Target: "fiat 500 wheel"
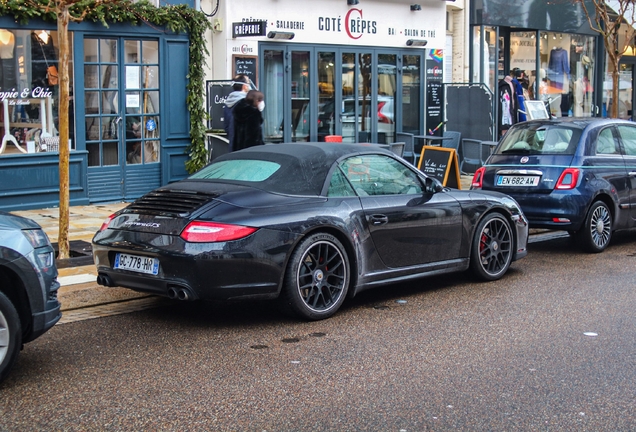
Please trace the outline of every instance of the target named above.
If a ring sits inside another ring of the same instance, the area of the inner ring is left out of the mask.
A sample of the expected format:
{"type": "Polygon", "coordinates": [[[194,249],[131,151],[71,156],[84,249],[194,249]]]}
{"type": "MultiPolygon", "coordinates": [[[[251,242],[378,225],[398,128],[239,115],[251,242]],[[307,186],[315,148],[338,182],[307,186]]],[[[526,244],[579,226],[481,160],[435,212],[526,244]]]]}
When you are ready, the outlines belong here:
{"type": "Polygon", "coordinates": [[[509,223],[502,215],[495,213],[491,213],[483,218],[476,230],[472,245],[471,262],[471,269],[476,276],[483,280],[496,280],[502,277],[508,269],[512,261],[513,255],[513,239],[511,227],[509,223]]]}
{"type": "Polygon", "coordinates": [[[349,260],[345,249],[338,239],[328,233],[318,233],[310,236],[301,242],[292,254],[287,270],[281,301],[284,310],[308,320],[318,320],[327,318],[333,315],[343,303],[348,290],[350,278],[350,269],[349,260]]]}
{"type": "Polygon", "coordinates": [[[0,292],[0,383],[4,380],[8,374],[17,357],[22,344],[22,335],[19,317],[15,308],[9,299],[4,294],[0,292]]]}
{"type": "Polygon", "coordinates": [[[602,201],[597,201],[591,206],[586,218],[584,224],[578,232],[579,239],[583,250],[594,253],[598,253],[604,251],[610,243],[612,232],[612,218],[609,208],[602,201]]]}

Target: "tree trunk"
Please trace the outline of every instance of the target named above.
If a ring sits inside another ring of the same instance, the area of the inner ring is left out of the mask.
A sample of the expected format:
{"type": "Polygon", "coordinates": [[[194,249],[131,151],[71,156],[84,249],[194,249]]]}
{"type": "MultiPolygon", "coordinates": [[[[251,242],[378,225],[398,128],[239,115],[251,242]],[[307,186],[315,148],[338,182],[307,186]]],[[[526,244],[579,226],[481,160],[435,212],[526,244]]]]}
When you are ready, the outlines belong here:
{"type": "Polygon", "coordinates": [[[69,205],[70,201],[69,186],[69,122],[69,61],[70,57],[68,35],[69,11],[67,5],[59,7],[57,15],[57,23],[59,50],[59,62],[58,66],[59,80],[59,105],[58,110],[59,126],[59,223],[58,244],[59,252],[58,259],[69,258],[69,252],[70,248],[68,235],[69,229],[69,205]]]}

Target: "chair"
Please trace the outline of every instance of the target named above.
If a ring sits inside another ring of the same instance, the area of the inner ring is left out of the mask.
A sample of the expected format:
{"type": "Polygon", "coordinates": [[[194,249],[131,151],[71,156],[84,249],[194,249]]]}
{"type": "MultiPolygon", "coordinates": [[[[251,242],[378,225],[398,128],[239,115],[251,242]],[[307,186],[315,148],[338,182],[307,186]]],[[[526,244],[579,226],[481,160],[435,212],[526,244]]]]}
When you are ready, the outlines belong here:
{"type": "Polygon", "coordinates": [[[403,158],[404,152],[405,143],[401,142],[394,142],[389,144],[389,150],[395,154],[403,158]]]}
{"type": "Polygon", "coordinates": [[[497,145],[498,143],[495,141],[481,141],[481,161],[482,165],[485,165],[487,160],[490,156],[497,145]]]}
{"type": "Polygon", "coordinates": [[[414,165],[416,161],[416,157],[414,147],[414,134],[401,132],[396,132],[396,142],[404,142],[403,158],[414,165]]]}
{"type": "Polygon", "coordinates": [[[342,141],[342,136],[338,135],[329,135],[325,136],[325,142],[337,142],[341,143],[342,141]]]}
{"type": "Polygon", "coordinates": [[[460,149],[459,149],[461,141],[461,132],[455,131],[444,131],[443,137],[449,137],[453,139],[442,141],[442,147],[447,148],[454,148],[458,153],[460,149]]]}
{"type": "Polygon", "coordinates": [[[478,168],[482,166],[482,149],[481,140],[463,138],[461,142],[462,154],[462,160],[460,164],[460,169],[461,173],[474,173],[478,168]],[[466,163],[475,167],[472,171],[464,171],[464,165],[466,163]]]}

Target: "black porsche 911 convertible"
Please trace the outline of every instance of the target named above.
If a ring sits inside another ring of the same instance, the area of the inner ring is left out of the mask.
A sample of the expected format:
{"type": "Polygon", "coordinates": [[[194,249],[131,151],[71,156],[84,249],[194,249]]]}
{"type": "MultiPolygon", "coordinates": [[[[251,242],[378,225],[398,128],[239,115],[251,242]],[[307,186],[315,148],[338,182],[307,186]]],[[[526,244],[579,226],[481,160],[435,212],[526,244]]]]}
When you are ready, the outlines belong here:
{"type": "Polygon", "coordinates": [[[98,283],[107,286],[119,286],[181,300],[259,298],[277,298],[282,309],[308,320],[324,319],[334,314],[345,300],[365,289],[420,277],[470,269],[481,280],[496,280],[504,275],[512,262],[527,255],[528,224],[517,203],[506,195],[495,192],[465,191],[443,188],[439,181],[428,177],[394,154],[377,146],[335,143],[303,144],[295,143],[258,146],[224,155],[188,178],[152,191],[108,218],[93,239],[93,253],[98,272],[98,283]]]}

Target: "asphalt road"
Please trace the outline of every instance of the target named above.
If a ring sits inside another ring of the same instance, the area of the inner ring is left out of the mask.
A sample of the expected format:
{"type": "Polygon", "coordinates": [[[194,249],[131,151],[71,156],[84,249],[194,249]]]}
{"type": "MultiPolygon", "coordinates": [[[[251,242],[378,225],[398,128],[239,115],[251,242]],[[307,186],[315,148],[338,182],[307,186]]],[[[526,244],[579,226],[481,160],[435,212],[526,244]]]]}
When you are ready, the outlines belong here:
{"type": "Polygon", "coordinates": [[[26,346],[11,377],[0,388],[0,430],[168,430],[263,431],[519,431],[636,431],[636,266],[636,231],[621,235],[605,253],[597,255],[580,254],[565,237],[530,244],[530,256],[514,264],[505,279],[492,283],[475,283],[465,274],[424,279],[415,284],[391,286],[362,293],[330,320],[311,323],[298,322],[280,316],[270,303],[183,303],[127,314],[61,325],[26,346]]]}

